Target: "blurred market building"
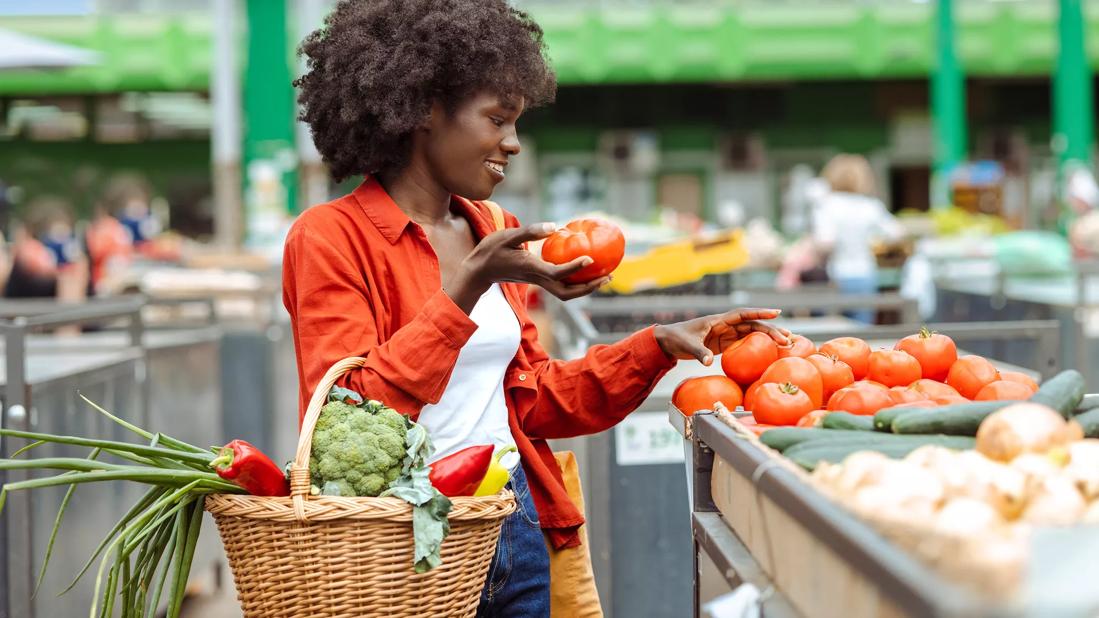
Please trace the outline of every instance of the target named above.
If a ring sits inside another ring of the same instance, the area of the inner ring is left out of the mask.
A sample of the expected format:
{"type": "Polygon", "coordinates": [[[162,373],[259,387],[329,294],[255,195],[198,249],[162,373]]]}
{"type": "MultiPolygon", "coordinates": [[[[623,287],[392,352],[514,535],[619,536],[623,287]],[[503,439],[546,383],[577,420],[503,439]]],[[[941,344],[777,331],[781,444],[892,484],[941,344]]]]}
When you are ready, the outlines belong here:
{"type": "MultiPolygon", "coordinates": [[[[925,210],[950,198],[931,178],[965,161],[990,161],[997,167],[995,199],[980,206],[1024,225],[1036,225],[1055,196],[1058,163],[1067,158],[1091,160],[1092,120],[1090,65],[1099,60],[1099,47],[1084,51],[1082,31],[1099,26],[1099,12],[1084,19],[1080,0],[813,2],[716,1],[576,2],[521,0],[543,27],[561,86],[556,104],[523,119],[524,151],[498,198],[525,217],[564,219],[580,211],[599,209],[633,219],[652,219],[661,206],[716,222],[734,222],[760,216],[780,222],[785,193],[804,164],[817,170],[835,152],[866,153],[882,182],[882,193],[892,210],[925,210]]],[[[98,63],[65,69],[0,71],[0,175],[16,210],[41,192],[64,193],[85,214],[99,185],[115,171],[141,170],[170,208],[171,226],[186,234],[232,244],[246,237],[269,234],[275,219],[347,188],[329,186],[306,129],[295,125],[291,79],[298,69],[294,43],[322,20],[328,0],[65,0],[46,4],[0,1],[0,28],[98,52],[98,63]]]]}

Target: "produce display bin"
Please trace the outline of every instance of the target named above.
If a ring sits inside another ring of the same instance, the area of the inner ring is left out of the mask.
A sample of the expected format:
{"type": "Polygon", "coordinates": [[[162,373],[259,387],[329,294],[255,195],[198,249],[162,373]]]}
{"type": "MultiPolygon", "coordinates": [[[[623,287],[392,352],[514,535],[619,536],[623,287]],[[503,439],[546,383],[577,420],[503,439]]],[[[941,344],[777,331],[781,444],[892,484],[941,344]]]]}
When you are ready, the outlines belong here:
{"type": "Polygon", "coordinates": [[[734,428],[728,411],[703,412],[687,418],[673,409],[669,420],[687,439],[692,455],[688,471],[692,481],[692,529],[695,541],[695,616],[701,615],[701,604],[708,596],[702,562],[714,562],[728,590],[748,581],[767,591],[764,609],[767,616],[1093,616],[1099,607],[1099,592],[1089,583],[1090,571],[1086,566],[1099,537],[1099,530],[1089,526],[1037,529],[1031,541],[1025,580],[1016,590],[1003,590],[994,597],[982,594],[946,578],[878,533],[875,529],[813,488],[791,464],[747,434],[734,428]]]}
{"type": "MultiPolygon", "coordinates": [[[[1058,347],[1061,366],[1074,366],[1083,373],[1088,384],[1092,384],[1099,380],[1099,261],[1078,261],[1073,264],[1073,272],[1067,275],[1030,277],[1010,276],[998,270],[996,275],[964,276],[948,273],[936,277],[937,310],[935,321],[998,320],[1058,320],[1063,326],[1058,347]]],[[[985,270],[995,271],[995,264],[985,263],[985,270]]],[[[994,355],[987,350],[975,349],[975,353],[994,355]]]]}
{"type": "MultiPolygon", "coordinates": [[[[584,486],[596,578],[604,608],[611,615],[686,615],[690,610],[690,595],[680,592],[689,588],[691,527],[687,485],[682,471],[684,459],[680,445],[669,445],[666,411],[676,384],[689,377],[721,373],[718,361],[708,368],[698,363],[683,362],[660,381],[640,408],[612,430],[598,435],[566,441],[554,446],[577,451],[584,486]],[[651,564],[663,565],[658,571],[644,567],[651,564]]],[[[776,306],[785,310],[778,323],[818,343],[840,336],[860,336],[880,348],[918,330],[914,301],[896,295],[844,296],[832,293],[778,294],[771,292],[737,293],[724,297],[656,296],[591,299],[586,302],[549,302],[556,346],[562,358],[578,358],[592,345],[615,342],[634,331],[603,331],[592,322],[597,314],[617,319],[641,314],[649,321],[633,324],[622,318],[623,327],[638,327],[745,306],[776,306]],[[871,327],[836,314],[844,309],[860,307],[860,303],[895,309],[911,321],[905,324],[871,327]],[[786,315],[805,315],[817,309],[831,316],[790,318],[786,315]]],[[[1000,323],[932,324],[933,329],[956,338],[964,346],[1005,342],[1024,346],[1007,361],[1029,368],[1033,377],[1049,377],[1060,367],[1057,349],[1060,327],[1056,321],[1017,321],[1000,323]]]]}

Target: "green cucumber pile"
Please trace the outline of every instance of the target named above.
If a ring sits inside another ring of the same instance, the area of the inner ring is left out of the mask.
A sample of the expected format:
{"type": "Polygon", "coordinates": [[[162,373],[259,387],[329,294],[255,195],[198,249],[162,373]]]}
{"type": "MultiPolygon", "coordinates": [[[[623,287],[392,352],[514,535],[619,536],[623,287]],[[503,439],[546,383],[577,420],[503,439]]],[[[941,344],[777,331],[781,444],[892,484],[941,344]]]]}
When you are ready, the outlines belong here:
{"type": "MultiPolygon", "coordinates": [[[[762,443],[778,451],[805,469],[812,471],[821,462],[838,463],[856,451],[873,450],[894,458],[901,458],[926,444],[956,449],[972,449],[980,422],[993,413],[1018,401],[981,401],[932,408],[918,407],[896,407],[883,410],[872,416],[863,416],[842,412],[832,412],[825,415],[819,428],[784,427],[767,430],[759,437],[762,443]]],[[[1085,384],[1083,376],[1076,370],[1066,370],[1043,383],[1029,401],[1049,406],[1066,418],[1072,418],[1082,426],[1087,437],[1099,437],[1099,396],[1084,396],[1085,384]]]]}

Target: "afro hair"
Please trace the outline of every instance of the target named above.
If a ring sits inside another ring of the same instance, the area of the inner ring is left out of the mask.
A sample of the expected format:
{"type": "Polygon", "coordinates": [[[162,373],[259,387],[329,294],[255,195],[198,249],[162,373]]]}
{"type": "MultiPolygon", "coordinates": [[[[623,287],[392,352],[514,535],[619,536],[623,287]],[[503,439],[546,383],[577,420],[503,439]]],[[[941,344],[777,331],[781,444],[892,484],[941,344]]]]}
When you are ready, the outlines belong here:
{"type": "Polygon", "coordinates": [[[542,30],[526,13],[510,7],[506,0],[341,0],[322,26],[303,41],[298,53],[307,59],[307,72],[293,83],[299,89],[300,119],[310,125],[315,144],[336,182],[352,176],[399,170],[408,162],[413,131],[423,123],[435,101],[451,112],[467,97],[486,91],[505,97],[523,97],[527,109],[553,102],[557,82],[546,58],[542,30]]]}

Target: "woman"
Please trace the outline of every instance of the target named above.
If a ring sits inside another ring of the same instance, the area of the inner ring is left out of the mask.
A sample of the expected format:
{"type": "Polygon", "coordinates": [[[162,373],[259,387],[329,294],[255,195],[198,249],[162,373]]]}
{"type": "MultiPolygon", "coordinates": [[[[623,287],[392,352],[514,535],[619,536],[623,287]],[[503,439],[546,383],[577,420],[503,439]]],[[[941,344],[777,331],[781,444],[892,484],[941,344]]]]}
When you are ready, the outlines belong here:
{"type": "Polygon", "coordinates": [[[482,597],[479,616],[549,616],[549,572],[546,542],[557,548],[578,546],[582,517],[568,497],[547,440],[607,430],[638,406],[677,359],[695,358],[709,365],[723,346],[752,331],[763,331],[784,344],[786,332],[754,320],[776,317],[777,311],[747,310],[646,329],[614,345],[594,347],[583,359],[567,362],[547,359],[526,309],[526,286],[532,283],[565,300],[589,294],[609,279],[574,285],[562,281],[590,261],[586,256],[560,266],[544,262],[522,246],[551,234],[552,224],[523,225],[505,212],[507,229],[497,231],[485,201],[504,178],[509,160],[521,152],[515,124],[525,109],[553,100],[555,79],[546,63],[540,27],[502,0],[392,0],[342,3],[301,46],[309,71],[297,81],[303,120],[310,124],[314,140],[335,178],[366,176],[354,193],[303,212],[287,238],[284,263],[284,302],[291,315],[299,368],[302,411],[312,389],[332,363],[347,356],[366,356],[366,366],[345,376],[340,384],[416,417],[430,432],[440,458],[472,444],[517,445],[522,459],[510,482],[520,508],[505,522],[482,597]]]}
{"type": "MultiPolygon", "coordinates": [[[[904,235],[903,228],[875,195],[875,185],[873,172],[867,160],[860,155],[840,154],[831,159],[822,171],[822,175],[832,191],[820,199],[814,210],[812,222],[813,239],[819,251],[827,255],[827,274],[843,294],[875,294],[878,290],[877,263],[871,244],[875,239],[896,240],[904,235]]],[[[874,309],[858,309],[847,314],[860,322],[873,324],[875,313],[874,309]]]]}

